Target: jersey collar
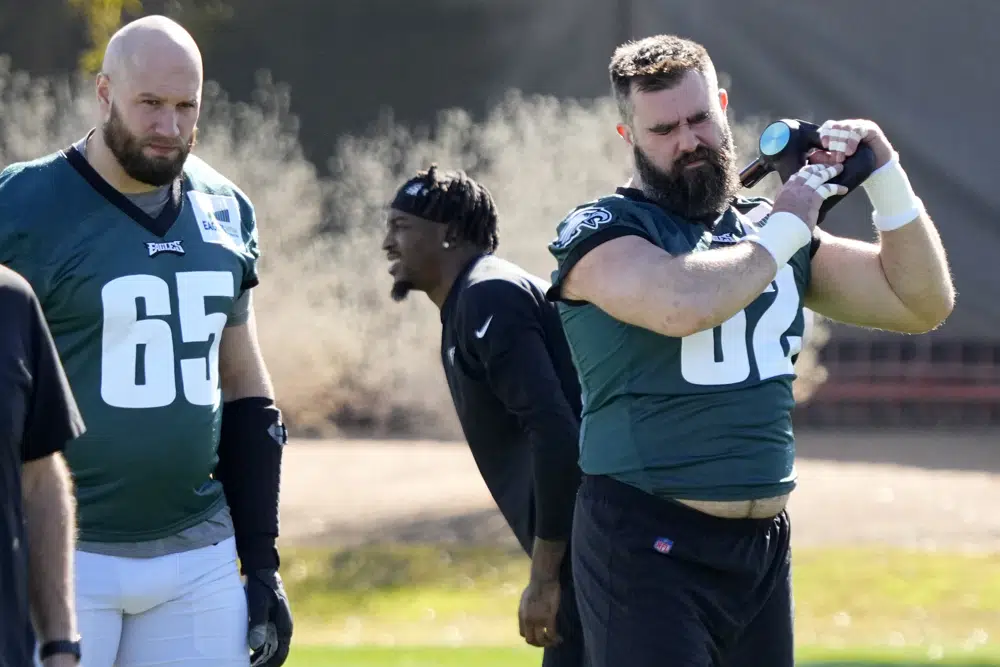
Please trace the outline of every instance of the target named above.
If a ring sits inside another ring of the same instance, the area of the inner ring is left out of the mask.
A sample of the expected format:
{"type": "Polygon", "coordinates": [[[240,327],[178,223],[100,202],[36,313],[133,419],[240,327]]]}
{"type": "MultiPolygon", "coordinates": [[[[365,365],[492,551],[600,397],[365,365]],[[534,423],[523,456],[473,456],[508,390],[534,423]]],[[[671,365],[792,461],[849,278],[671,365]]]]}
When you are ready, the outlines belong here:
{"type": "Polygon", "coordinates": [[[67,148],[63,149],[62,153],[69,163],[87,183],[111,204],[123,212],[148,231],[158,237],[163,238],[174,224],[181,210],[183,193],[182,178],[175,179],[172,185],[169,199],[159,215],[155,218],[149,215],[126,196],[111,185],[94,169],[86,158],[75,146],[71,145],[67,148]]]}
{"type": "Polygon", "coordinates": [[[711,230],[715,229],[732,208],[731,206],[721,214],[712,218],[696,218],[694,219],[681,217],[667,209],[658,202],[646,196],[644,192],[639,188],[620,186],[616,188],[616,193],[626,198],[637,202],[656,206],[675,219],[697,225],[702,225],[711,230]]]}

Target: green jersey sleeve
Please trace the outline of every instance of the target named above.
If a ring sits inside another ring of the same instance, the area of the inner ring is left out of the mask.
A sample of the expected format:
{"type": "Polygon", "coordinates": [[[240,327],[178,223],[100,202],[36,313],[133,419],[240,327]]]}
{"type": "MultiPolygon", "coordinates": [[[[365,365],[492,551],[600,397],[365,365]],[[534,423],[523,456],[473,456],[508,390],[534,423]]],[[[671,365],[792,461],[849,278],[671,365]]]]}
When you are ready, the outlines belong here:
{"type": "Polygon", "coordinates": [[[239,202],[241,222],[241,231],[247,257],[246,267],[242,287],[244,292],[259,284],[258,265],[260,255],[259,240],[255,207],[248,197],[243,193],[237,190],[237,198],[239,202]]]}
{"type": "Polygon", "coordinates": [[[245,194],[234,188],[234,194],[239,205],[240,227],[239,232],[243,247],[244,265],[244,272],[239,293],[228,316],[226,327],[231,327],[245,324],[249,320],[250,308],[250,290],[260,282],[257,267],[260,255],[258,234],[256,222],[256,212],[252,203],[245,194]]]}
{"type": "Polygon", "coordinates": [[[31,230],[38,227],[37,221],[32,226],[30,218],[38,212],[32,213],[33,207],[30,203],[36,194],[38,179],[32,179],[29,171],[22,169],[20,165],[12,165],[0,172],[0,264],[16,272],[26,279],[40,300],[44,300],[47,291],[44,278],[42,254],[38,252],[40,248],[31,230]]]}
{"type": "Polygon", "coordinates": [[[551,275],[551,286],[547,293],[549,300],[565,300],[561,294],[561,287],[565,278],[580,259],[599,245],[618,237],[632,235],[639,236],[653,243],[653,236],[643,221],[619,201],[620,197],[606,197],[595,202],[574,208],[558,225],[556,238],[547,247],[556,260],[557,266],[551,275]]]}
{"type": "Polygon", "coordinates": [[[10,167],[0,172],[0,263],[16,271],[23,276],[23,272],[10,265],[22,252],[26,239],[25,231],[20,222],[21,217],[19,203],[16,197],[16,187],[13,183],[14,179],[14,172],[10,167]]]}

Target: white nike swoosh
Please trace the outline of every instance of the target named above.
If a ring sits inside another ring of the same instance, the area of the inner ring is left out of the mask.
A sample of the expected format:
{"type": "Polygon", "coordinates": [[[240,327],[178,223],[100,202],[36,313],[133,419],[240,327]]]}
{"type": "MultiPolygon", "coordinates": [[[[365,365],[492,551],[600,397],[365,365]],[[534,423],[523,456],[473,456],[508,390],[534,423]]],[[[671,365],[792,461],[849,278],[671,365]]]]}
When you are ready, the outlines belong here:
{"type": "Polygon", "coordinates": [[[493,318],[493,315],[490,315],[480,329],[475,330],[475,334],[477,338],[483,338],[487,331],[493,318]]]}

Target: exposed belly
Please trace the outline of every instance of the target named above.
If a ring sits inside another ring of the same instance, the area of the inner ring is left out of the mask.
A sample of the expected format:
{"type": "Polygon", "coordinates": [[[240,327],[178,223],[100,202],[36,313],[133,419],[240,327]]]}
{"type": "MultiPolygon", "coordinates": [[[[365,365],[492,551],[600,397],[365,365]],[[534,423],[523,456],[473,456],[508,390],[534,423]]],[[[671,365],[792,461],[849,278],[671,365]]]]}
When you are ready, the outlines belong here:
{"type": "Polygon", "coordinates": [[[752,500],[724,501],[674,499],[693,509],[719,518],[740,519],[750,518],[755,519],[761,519],[773,517],[782,512],[787,505],[790,494],[752,500]]]}

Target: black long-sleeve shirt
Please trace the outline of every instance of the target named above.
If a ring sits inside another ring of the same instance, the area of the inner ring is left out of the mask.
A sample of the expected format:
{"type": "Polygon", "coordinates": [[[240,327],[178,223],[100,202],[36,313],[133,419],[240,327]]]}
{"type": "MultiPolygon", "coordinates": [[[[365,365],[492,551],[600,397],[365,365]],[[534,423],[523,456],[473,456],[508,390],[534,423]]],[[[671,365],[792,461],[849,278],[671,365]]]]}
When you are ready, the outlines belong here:
{"type": "Polygon", "coordinates": [[[471,261],[456,280],[442,308],[442,361],[454,404],[470,449],[487,486],[522,547],[530,554],[535,537],[550,540],[568,539],[576,493],[579,484],[578,449],[581,391],[556,306],[544,298],[548,284],[509,262],[486,254],[471,261]]]}
{"type": "MultiPolygon", "coordinates": [[[[22,493],[22,465],[64,451],[67,444],[86,429],[37,298],[27,281],[7,268],[0,266],[0,667],[30,665],[35,642],[29,611],[28,561],[22,493]]],[[[29,532],[37,526],[27,526],[29,532]]]]}

